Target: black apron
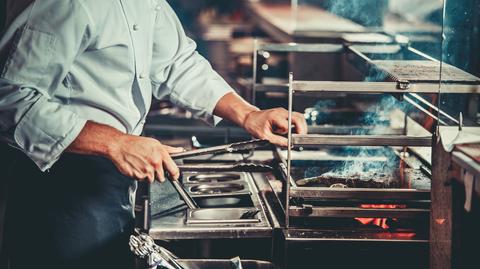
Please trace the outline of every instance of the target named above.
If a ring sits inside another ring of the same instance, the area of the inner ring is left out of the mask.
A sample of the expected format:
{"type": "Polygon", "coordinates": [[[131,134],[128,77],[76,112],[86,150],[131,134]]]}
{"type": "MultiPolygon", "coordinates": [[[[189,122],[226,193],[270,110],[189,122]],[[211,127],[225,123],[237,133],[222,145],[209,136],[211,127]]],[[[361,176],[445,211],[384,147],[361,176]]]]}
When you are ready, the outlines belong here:
{"type": "Polygon", "coordinates": [[[134,228],[134,220],[132,194],[136,186],[136,182],[120,173],[109,160],[101,157],[72,154],[65,153],[56,164],[47,172],[42,173],[24,154],[16,153],[18,160],[14,166],[7,206],[7,247],[12,269],[51,268],[73,269],[82,268],[133,268],[134,260],[128,246],[128,239],[134,228]]]}

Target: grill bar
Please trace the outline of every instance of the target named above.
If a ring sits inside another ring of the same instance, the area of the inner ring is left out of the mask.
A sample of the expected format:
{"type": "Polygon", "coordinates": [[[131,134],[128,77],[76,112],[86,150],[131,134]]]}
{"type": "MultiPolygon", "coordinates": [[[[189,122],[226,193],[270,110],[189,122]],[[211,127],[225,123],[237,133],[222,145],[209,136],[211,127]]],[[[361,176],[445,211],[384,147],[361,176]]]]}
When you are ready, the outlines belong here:
{"type": "Polygon", "coordinates": [[[306,198],[329,199],[347,199],[370,200],[393,201],[418,200],[430,200],[430,190],[402,189],[375,189],[371,188],[357,189],[338,189],[323,187],[294,187],[290,189],[290,197],[295,198],[306,198]]]}
{"type": "Polygon", "coordinates": [[[407,146],[430,147],[432,144],[432,140],[431,136],[416,137],[403,135],[319,135],[314,134],[310,135],[293,135],[292,138],[293,145],[300,146],[318,146],[325,145],[348,146],[407,146]]]}
{"type": "Polygon", "coordinates": [[[373,209],[369,209],[353,207],[305,207],[291,206],[289,210],[289,215],[295,217],[339,217],[354,218],[358,217],[369,218],[406,218],[429,217],[429,209],[420,209],[416,208],[410,209],[378,209],[380,208],[373,209]]]}
{"type": "MultiPolygon", "coordinates": [[[[440,87],[438,83],[411,83],[407,82],[406,86],[402,86],[402,83],[398,82],[368,82],[364,81],[360,82],[332,81],[295,81],[293,84],[293,88],[295,92],[305,93],[334,92],[359,94],[364,93],[374,94],[393,93],[419,93],[440,94],[440,87]]],[[[480,93],[480,85],[456,84],[441,84],[441,93],[480,93]]]]}

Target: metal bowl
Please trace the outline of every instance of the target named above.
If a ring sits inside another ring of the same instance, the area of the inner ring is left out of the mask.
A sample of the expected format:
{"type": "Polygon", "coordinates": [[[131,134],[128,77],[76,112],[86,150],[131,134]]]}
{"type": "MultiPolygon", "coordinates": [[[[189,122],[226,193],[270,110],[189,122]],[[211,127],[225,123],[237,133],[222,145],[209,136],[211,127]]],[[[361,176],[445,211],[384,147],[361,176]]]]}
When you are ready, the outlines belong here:
{"type": "Polygon", "coordinates": [[[240,180],[241,176],[237,174],[227,173],[218,173],[214,174],[201,174],[195,175],[188,177],[188,181],[194,183],[215,183],[222,182],[240,180]]]}
{"type": "Polygon", "coordinates": [[[204,195],[209,194],[218,194],[233,193],[244,190],[245,186],[241,184],[231,183],[225,183],[223,184],[214,184],[216,185],[211,184],[209,185],[205,184],[194,186],[189,189],[192,194],[204,195]]]}

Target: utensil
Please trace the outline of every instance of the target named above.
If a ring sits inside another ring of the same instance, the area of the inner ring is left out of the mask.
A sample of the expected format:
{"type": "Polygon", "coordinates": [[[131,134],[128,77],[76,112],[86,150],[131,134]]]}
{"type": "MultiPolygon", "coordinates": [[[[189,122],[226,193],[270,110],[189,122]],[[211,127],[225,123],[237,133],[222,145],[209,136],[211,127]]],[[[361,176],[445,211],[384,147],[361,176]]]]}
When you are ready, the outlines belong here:
{"type": "Polygon", "coordinates": [[[267,140],[261,139],[257,139],[253,140],[247,141],[242,142],[234,143],[218,146],[194,150],[171,154],[170,157],[173,159],[180,159],[198,156],[204,155],[215,154],[230,153],[242,151],[246,151],[268,146],[271,143],[267,140]]]}
{"type": "Polygon", "coordinates": [[[198,208],[198,206],[193,199],[185,190],[179,181],[175,180],[171,180],[172,184],[180,196],[184,201],[190,209],[194,209],[198,208]]]}
{"type": "Polygon", "coordinates": [[[177,261],[178,257],[177,257],[166,249],[156,245],[153,239],[149,235],[142,233],[136,228],[134,234],[130,236],[129,245],[132,252],[137,256],[146,260],[150,268],[157,268],[157,266],[161,266],[161,268],[174,269],[184,269],[177,261]]]}

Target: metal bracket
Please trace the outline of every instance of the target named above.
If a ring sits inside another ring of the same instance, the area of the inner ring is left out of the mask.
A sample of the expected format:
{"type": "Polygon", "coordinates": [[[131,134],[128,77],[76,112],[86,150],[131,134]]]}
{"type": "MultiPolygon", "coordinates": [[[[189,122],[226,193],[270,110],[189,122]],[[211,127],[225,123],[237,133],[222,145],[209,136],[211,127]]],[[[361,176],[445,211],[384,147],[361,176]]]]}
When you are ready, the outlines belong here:
{"type": "Polygon", "coordinates": [[[312,214],[313,212],[313,206],[308,204],[303,204],[300,206],[291,206],[289,211],[290,211],[289,215],[301,216],[306,217],[312,214]]]}
{"type": "Polygon", "coordinates": [[[400,90],[406,91],[410,89],[410,82],[407,80],[401,80],[397,81],[397,89],[400,90]]]}

